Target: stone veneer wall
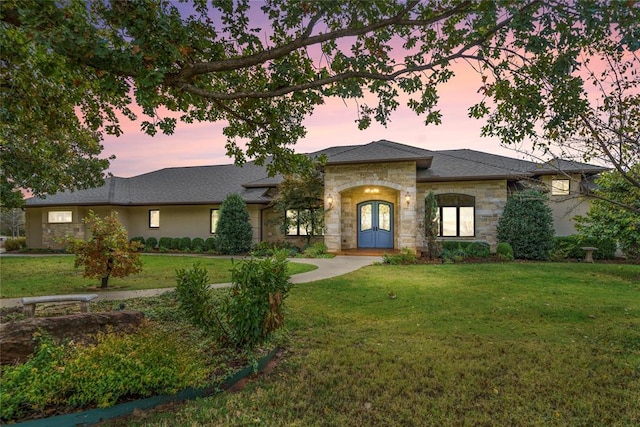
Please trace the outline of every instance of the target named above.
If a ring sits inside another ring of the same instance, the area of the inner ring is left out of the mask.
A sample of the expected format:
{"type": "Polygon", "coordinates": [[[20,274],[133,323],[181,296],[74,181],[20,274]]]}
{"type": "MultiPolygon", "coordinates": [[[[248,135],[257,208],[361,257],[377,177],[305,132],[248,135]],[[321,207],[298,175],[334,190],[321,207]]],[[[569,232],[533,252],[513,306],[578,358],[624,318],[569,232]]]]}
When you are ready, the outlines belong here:
{"type": "Polygon", "coordinates": [[[440,238],[440,240],[476,240],[489,242],[493,251],[497,244],[497,224],[502,215],[507,198],[507,185],[506,180],[494,180],[490,181],[472,181],[429,183],[419,183],[417,195],[418,205],[418,225],[416,238],[420,246],[425,246],[424,229],[424,199],[430,190],[435,194],[456,193],[470,195],[475,197],[475,237],[458,237],[440,238]]]}
{"type": "Polygon", "coordinates": [[[330,251],[336,252],[345,249],[357,248],[357,203],[368,200],[383,200],[394,204],[394,248],[416,248],[416,162],[391,162],[389,163],[377,163],[338,165],[329,165],[325,167],[325,208],[330,210],[326,213],[325,222],[326,226],[325,243],[330,251]],[[380,190],[378,194],[364,193],[366,188],[376,188],[380,190]],[[327,199],[330,195],[333,199],[333,206],[329,209],[327,199]],[[405,197],[408,193],[411,200],[408,206],[405,201],[405,197]]]}
{"type": "Polygon", "coordinates": [[[85,225],[82,223],[61,223],[52,224],[44,223],[42,226],[42,248],[60,249],[66,246],[58,240],[67,236],[71,236],[78,239],[85,239],[85,225]]]}

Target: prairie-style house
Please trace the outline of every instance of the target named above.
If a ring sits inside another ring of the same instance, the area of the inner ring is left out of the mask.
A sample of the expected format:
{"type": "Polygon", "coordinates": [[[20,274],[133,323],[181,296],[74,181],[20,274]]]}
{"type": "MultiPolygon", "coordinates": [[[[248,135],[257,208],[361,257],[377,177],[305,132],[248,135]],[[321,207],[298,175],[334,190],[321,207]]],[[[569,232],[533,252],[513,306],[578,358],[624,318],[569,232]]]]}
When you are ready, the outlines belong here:
{"type": "MultiPolygon", "coordinates": [[[[324,181],[325,228],[321,237],[332,253],[367,248],[417,250],[424,245],[424,199],[431,190],[436,196],[439,208],[441,240],[469,240],[486,241],[495,249],[497,225],[509,195],[531,186],[547,189],[556,235],[574,234],[573,216],[588,212],[589,201],[580,195],[605,168],[587,164],[559,160],[543,164],[465,149],[432,151],[383,140],[367,144],[332,147],[309,155],[316,156],[325,155],[324,181]]],[[[33,248],[55,248],[60,246],[59,238],[69,234],[87,239],[83,219],[91,209],[104,217],[115,211],[128,231],[129,237],[209,237],[214,235],[220,206],[229,193],[238,193],[247,204],[253,231],[253,242],[286,240],[302,246],[306,232],[305,224],[294,224],[285,235],[280,229],[285,214],[295,218],[296,212],[279,212],[270,204],[283,177],[269,177],[265,168],[250,162],[241,167],[230,165],[167,168],[129,178],[111,177],[99,188],[60,193],[26,200],[27,245],[33,248]]]]}

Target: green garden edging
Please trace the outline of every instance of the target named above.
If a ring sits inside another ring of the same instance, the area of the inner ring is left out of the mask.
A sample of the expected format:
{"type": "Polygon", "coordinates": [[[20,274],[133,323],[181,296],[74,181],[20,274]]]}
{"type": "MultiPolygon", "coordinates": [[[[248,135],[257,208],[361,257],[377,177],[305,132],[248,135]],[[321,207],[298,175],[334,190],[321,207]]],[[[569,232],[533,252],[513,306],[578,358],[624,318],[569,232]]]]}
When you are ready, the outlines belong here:
{"type": "Polygon", "coordinates": [[[27,427],[66,427],[89,426],[110,419],[131,414],[136,409],[150,409],[162,404],[190,400],[211,395],[218,389],[224,390],[229,388],[253,373],[262,371],[275,356],[279,349],[276,347],[264,357],[258,361],[257,366],[247,366],[219,384],[200,388],[188,388],[172,395],[160,395],[120,404],[107,408],[92,409],[80,412],[27,421],[11,424],[12,426],[27,427]]]}

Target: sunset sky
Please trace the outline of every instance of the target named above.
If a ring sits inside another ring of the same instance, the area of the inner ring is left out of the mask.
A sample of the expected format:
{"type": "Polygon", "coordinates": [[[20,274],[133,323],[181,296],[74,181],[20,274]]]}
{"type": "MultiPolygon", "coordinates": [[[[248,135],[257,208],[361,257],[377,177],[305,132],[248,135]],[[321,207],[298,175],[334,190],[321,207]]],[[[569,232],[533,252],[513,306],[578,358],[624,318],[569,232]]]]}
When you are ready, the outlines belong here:
{"type": "MultiPolygon", "coordinates": [[[[468,148],[513,157],[524,157],[516,151],[501,147],[498,140],[479,137],[483,122],[467,117],[467,109],[482,98],[477,89],[481,86],[481,76],[467,64],[460,63],[455,66],[456,77],[440,88],[440,106],[443,117],[443,124],[424,126],[424,120],[417,116],[406,107],[406,98],[391,118],[391,122],[387,128],[374,123],[368,130],[360,131],[357,127],[357,104],[352,100],[330,99],[305,121],[308,133],[296,146],[296,152],[307,153],[333,146],[343,145],[364,144],[377,140],[384,139],[431,150],[468,148]]],[[[169,136],[159,134],[152,138],[140,131],[140,124],[131,122],[127,119],[122,119],[124,134],[120,138],[106,136],[104,155],[117,155],[108,172],[117,176],[128,177],[167,167],[228,164],[233,161],[225,155],[225,138],[222,132],[225,123],[203,123],[189,124],[179,123],[175,133],[169,136]]],[[[251,10],[252,23],[261,28],[268,28],[268,22],[260,13],[259,2],[253,2],[251,10]]],[[[182,3],[178,6],[183,14],[190,14],[187,4],[182,3]]],[[[219,21],[219,17],[209,15],[215,21],[219,21]]]]}
{"type": "MultiPolygon", "coordinates": [[[[387,128],[375,123],[365,131],[358,130],[356,122],[357,110],[355,102],[331,98],[304,122],[309,134],[296,145],[296,152],[307,153],[333,146],[366,144],[372,141],[383,139],[431,150],[468,148],[522,159],[523,155],[513,150],[502,147],[497,139],[481,138],[480,131],[483,121],[467,118],[467,108],[481,98],[477,91],[479,84],[479,76],[467,68],[463,68],[466,74],[461,73],[441,89],[441,110],[443,114],[443,123],[438,126],[433,125],[425,126],[422,119],[402,105],[392,116],[392,120],[387,128]]],[[[141,131],[139,124],[123,119],[124,136],[118,137],[106,137],[104,155],[115,154],[117,158],[112,162],[109,172],[119,177],[128,177],[168,167],[226,164],[233,163],[225,154],[225,137],[222,133],[224,122],[187,124],[179,123],[175,133],[169,136],[158,134],[152,138],[141,131]]]]}

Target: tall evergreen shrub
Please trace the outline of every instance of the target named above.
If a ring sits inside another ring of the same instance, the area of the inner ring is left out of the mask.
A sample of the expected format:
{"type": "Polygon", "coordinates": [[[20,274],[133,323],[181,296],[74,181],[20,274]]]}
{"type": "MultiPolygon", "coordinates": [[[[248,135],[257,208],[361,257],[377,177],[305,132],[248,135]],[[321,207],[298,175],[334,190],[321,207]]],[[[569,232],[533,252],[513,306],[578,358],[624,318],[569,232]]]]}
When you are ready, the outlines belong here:
{"type": "Polygon", "coordinates": [[[508,243],[512,246],[515,258],[523,259],[546,260],[554,244],[553,238],[554,236],[552,210],[548,207],[546,197],[540,192],[533,190],[525,190],[511,196],[507,201],[504,212],[498,224],[497,235],[499,241],[508,243]]]}
{"type": "Polygon", "coordinates": [[[248,252],[250,250],[252,241],[252,228],[249,219],[249,215],[246,204],[238,194],[231,194],[226,199],[221,206],[217,228],[217,250],[222,253],[227,254],[236,254],[248,252]]]}

